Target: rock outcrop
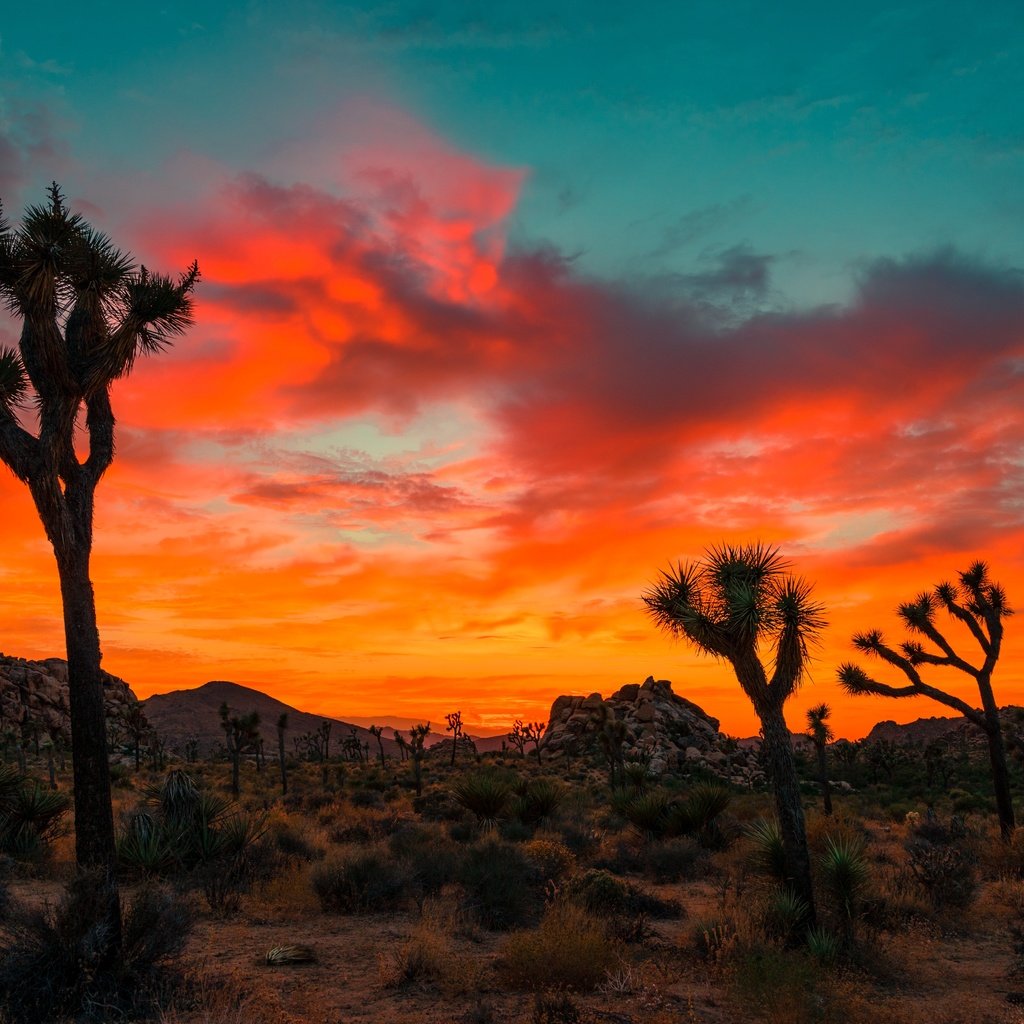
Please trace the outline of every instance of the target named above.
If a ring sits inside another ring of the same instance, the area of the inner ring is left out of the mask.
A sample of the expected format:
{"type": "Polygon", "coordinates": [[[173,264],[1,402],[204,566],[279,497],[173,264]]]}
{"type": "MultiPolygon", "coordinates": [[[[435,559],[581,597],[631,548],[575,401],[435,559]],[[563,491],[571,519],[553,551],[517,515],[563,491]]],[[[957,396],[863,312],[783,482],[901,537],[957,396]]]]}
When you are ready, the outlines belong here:
{"type": "MultiPolygon", "coordinates": [[[[0,732],[26,738],[37,736],[70,745],[70,712],[67,663],[63,659],[53,658],[35,661],[0,654],[0,732]]],[[[137,702],[137,698],[123,679],[103,672],[107,718],[121,718],[127,705],[137,702]]]]}
{"type": "Polygon", "coordinates": [[[720,731],[718,720],[708,715],[697,705],[673,692],[671,681],[648,678],[641,684],[627,684],[605,700],[597,692],[586,697],[560,696],[554,701],[541,745],[542,755],[548,758],[565,756],[567,749],[575,756],[600,751],[599,736],[606,723],[616,719],[624,724],[623,756],[625,761],[648,759],[652,773],[686,772],[699,767],[738,785],[754,785],[765,780],[754,753],[740,748],[720,731]]]}

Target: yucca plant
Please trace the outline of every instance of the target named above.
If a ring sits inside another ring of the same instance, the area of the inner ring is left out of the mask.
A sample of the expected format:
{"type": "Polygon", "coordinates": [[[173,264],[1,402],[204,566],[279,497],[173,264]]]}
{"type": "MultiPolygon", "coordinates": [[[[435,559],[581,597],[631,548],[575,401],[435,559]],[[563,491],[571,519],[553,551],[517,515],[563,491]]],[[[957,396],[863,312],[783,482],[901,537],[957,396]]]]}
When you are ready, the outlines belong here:
{"type": "Polygon", "coordinates": [[[151,815],[141,811],[131,817],[117,839],[118,860],[124,866],[147,875],[163,875],[179,864],[176,848],[179,844],[175,842],[176,836],[168,833],[165,827],[151,815]]]}
{"type": "Polygon", "coordinates": [[[838,961],[842,951],[843,942],[840,936],[822,926],[816,926],[809,929],[806,936],[806,944],[808,952],[824,966],[832,966],[838,961]]]}
{"type": "Polygon", "coordinates": [[[549,779],[530,780],[512,802],[510,809],[513,816],[525,825],[535,825],[552,815],[564,800],[565,794],[563,787],[556,781],[549,779]]]}
{"type": "Polygon", "coordinates": [[[668,829],[670,817],[670,799],[663,790],[651,790],[630,796],[620,795],[615,802],[616,808],[644,838],[655,839],[663,837],[668,829]]]}
{"type": "Polygon", "coordinates": [[[71,801],[63,794],[46,789],[35,782],[19,786],[5,797],[3,810],[0,814],[0,845],[12,855],[28,851],[37,852],[39,846],[29,837],[35,837],[40,845],[44,845],[57,834],[61,826],[61,821],[68,810],[71,801]]]}
{"type": "Polygon", "coordinates": [[[675,835],[691,835],[706,836],[714,827],[716,820],[730,805],[733,796],[725,786],[709,782],[696,784],[683,798],[674,803],[669,812],[669,833],[675,835]]]}
{"type": "Polygon", "coordinates": [[[852,943],[855,922],[870,882],[870,868],[863,840],[844,836],[835,837],[829,836],[826,840],[825,848],[820,864],[823,883],[837,906],[841,923],[844,944],[848,946],[852,943]]]}
{"type": "Polygon", "coordinates": [[[754,848],[755,856],[760,866],[778,881],[784,882],[787,874],[786,853],[781,832],[775,819],[763,819],[749,825],[745,831],[754,848]]]}
{"type": "Polygon", "coordinates": [[[776,891],[765,908],[764,917],[765,929],[770,936],[781,940],[787,945],[794,945],[806,936],[810,906],[804,900],[786,885],[776,891]]]}
{"type": "Polygon", "coordinates": [[[475,816],[481,828],[486,830],[494,827],[509,803],[512,796],[512,787],[505,781],[492,773],[477,773],[464,776],[451,785],[450,792],[457,803],[475,816]]]}

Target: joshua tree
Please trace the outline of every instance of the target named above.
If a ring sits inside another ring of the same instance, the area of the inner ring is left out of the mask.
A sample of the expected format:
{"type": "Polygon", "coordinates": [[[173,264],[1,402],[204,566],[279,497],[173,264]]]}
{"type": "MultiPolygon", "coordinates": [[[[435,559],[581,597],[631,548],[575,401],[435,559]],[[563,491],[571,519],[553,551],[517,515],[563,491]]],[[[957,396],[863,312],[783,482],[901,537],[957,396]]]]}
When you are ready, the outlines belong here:
{"type": "Polygon", "coordinates": [[[881,631],[876,629],[854,635],[854,647],[895,667],[907,678],[908,685],[896,686],[877,681],[859,666],[847,662],[838,668],[839,685],[849,694],[875,694],[895,698],[925,696],[959,712],[986,737],[1000,829],[1004,840],[1012,837],[1015,822],[1005,745],[998,707],[992,687],[992,675],[1000,655],[1004,629],[1003,620],[1011,613],[1003,587],[990,579],[987,564],[979,560],[958,575],[958,583],[943,582],[899,607],[897,613],[911,634],[931,644],[930,650],[918,639],[903,641],[897,649],[887,644],[881,631]],[[980,700],[980,708],[930,683],[924,682],[921,666],[953,668],[975,681],[980,700]],[[960,655],[935,622],[938,610],[944,609],[952,619],[966,628],[981,651],[977,664],[960,655]]]}
{"type": "Polygon", "coordinates": [[[521,719],[516,719],[511,732],[507,736],[508,741],[518,750],[521,757],[525,758],[525,748],[528,738],[523,723],[521,719]]]}
{"type": "Polygon", "coordinates": [[[401,730],[395,729],[393,731],[395,740],[399,747],[400,755],[400,759],[403,763],[409,757],[409,744],[401,730]]]}
{"type": "Polygon", "coordinates": [[[533,722],[527,724],[524,728],[523,732],[527,742],[531,742],[534,744],[536,757],[539,765],[541,763],[540,742],[543,737],[546,726],[546,722],[533,722]]]}
{"type": "Polygon", "coordinates": [[[835,738],[828,721],[831,715],[831,709],[826,702],[809,708],[806,713],[807,732],[815,745],[819,783],[822,789],[824,814],[828,816],[832,814],[832,803],[827,761],[827,745],[835,738]]]}
{"type": "Polygon", "coordinates": [[[791,739],[784,715],[784,705],[804,677],[811,647],[824,625],[821,606],[811,600],[811,585],[788,572],[788,565],[775,549],[758,544],[708,548],[702,560],[669,568],[642,598],[656,624],[671,635],[687,640],[697,650],[728,662],[761,722],[762,750],[774,791],[776,812],[785,856],[785,881],[806,906],[808,922],[814,921],[814,900],[803,810],[791,739]],[[761,657],[766,648],[774,653],[770,674],[761,657]]]}
{"type": "Polygon", "coordinates": [[[445,715],[447,723],[446,730],[452,732],[452,750],[450,764],[453,767],[455,763],[458,741],[463,731],[461,711],[456,711],[445,715]]]}
{"type": "Polygon", "coordinates": [[[417,797],[422,795],[422,762],[424,754],[426,737],[431,733],[430,722],[423,724],[417,724],[410,729],[409,751],[413,766],[415,788],[417,797]]]}
{"type": "Polygon", "coordinates": [[[240,763],[243,753],[254,749],[259,736],[259,714],[255,710],[245,715],[231,715],[230,709],[226,702],[220,706],[219,712],[222,728],[225,734],[226,747],[232,763],[232,793],[236,798],[240,792],[240,763]]]}
{"type": "Polygon", "coordinates": [[[367,730],[373,735],[376,740],[378,745],[381,764],[382,769],[386,769],[386,762],[382,739],[383,731],[382,727],[374,725],[370,725],[367,730]]]}
{"type": "Polygon", "coordinates": [[[75,813],[76,860],[80,868],[97,868],[103,877],[105,955],[116,958],[121,936],[100,643],[90,571],[95,488],[114,457],[115,421],[110,399],[111,383],[129,374],[138,356],[159,353],[191,324],[191,293],[199,275],[196,264],[175,280],[135,266],[134,259],[68,209],[59,187],[53,184],[46,203],[28,208],[20,227],[11,230],[0,214],[0,293],[22,325],[18,351],[0,347],[0,459],[28,488],[55,556],[61,591],[69,681],[75,813]],[[16,410],[31,401],[38,432],[24,428],[16,410]],[[83,414],[89,454],[80,460],[76,445],[83,414]]]}
{"type": "Polygon", "coordinates": [[[125,729],[132,744],[136,772],[140,771],[141,759],[141,747],[148,734],[150,727],[141,703],[135,700],[126,706],[123,715],[123,722],[125,729]]]}
{"type": "Polygon", "coordinates": [[[288,727],[288,713],[282,713],[279,717],[276,724],[278,743],[278,756],[282,789],[282,796],[287,795],[287,770],[285,752],[285,734],[288,727]]]}

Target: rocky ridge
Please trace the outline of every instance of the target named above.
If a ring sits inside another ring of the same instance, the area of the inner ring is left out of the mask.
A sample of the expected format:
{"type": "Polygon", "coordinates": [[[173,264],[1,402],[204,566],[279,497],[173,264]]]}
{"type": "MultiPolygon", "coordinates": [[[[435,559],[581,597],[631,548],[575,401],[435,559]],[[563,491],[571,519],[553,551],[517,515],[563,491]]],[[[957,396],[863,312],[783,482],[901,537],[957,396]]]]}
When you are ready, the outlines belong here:
{"type": "Polygon", "coordinates": [[[705,769],[737,785],[754,785],[764,781],[764,775],[757,762],[756,752],[743,749],[719,731],[719,722],[694,703],[673,692],[671,681],[648,678],[641,684],[626,684],[606,699],[596,692],[586,697],[561,695],[553,703],[540,748],[544,758],[565,757],[567,749],[575,756],[600,750],[599,735],[607,721],[618,720],[625,724],[624,761],[649,759],[650,771],[657,773],[705,769]]]}
{"type": "MultiPolygon", "coordinates": [[[[25,737],[34,734],[70,746],[70,711],[67,661],[57,658],[30,660],[0,654],[0,733],[25,737]]],[[[138,700],[125,681],[103,671],[107,717],[117,719],[122,717],[126,708],[138,700]]]]}

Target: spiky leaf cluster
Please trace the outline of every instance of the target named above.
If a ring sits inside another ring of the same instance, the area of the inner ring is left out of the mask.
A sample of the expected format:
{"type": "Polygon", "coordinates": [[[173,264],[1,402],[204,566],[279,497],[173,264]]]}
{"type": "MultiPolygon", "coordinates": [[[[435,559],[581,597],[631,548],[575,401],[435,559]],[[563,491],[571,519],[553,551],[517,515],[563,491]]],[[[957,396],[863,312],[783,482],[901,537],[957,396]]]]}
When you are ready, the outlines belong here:
{"type": "Polygon", "coordinates": [[[805,670],[810,653],[825,625],[822,606],[811,598],[812,586],[805,580],[789,573],[789,564],[774,547],[756,543],[744,545],[723,545],[707,549],[702,560],[679,564],[664,571],[642,598],[654,623],[670,634],[688,641],[700,652],[729,660],[734,666],[759,658],[764,649],[769,649],[775,658],[772,679],[764,683],[788,694],[797,686],[805,670]]]}

